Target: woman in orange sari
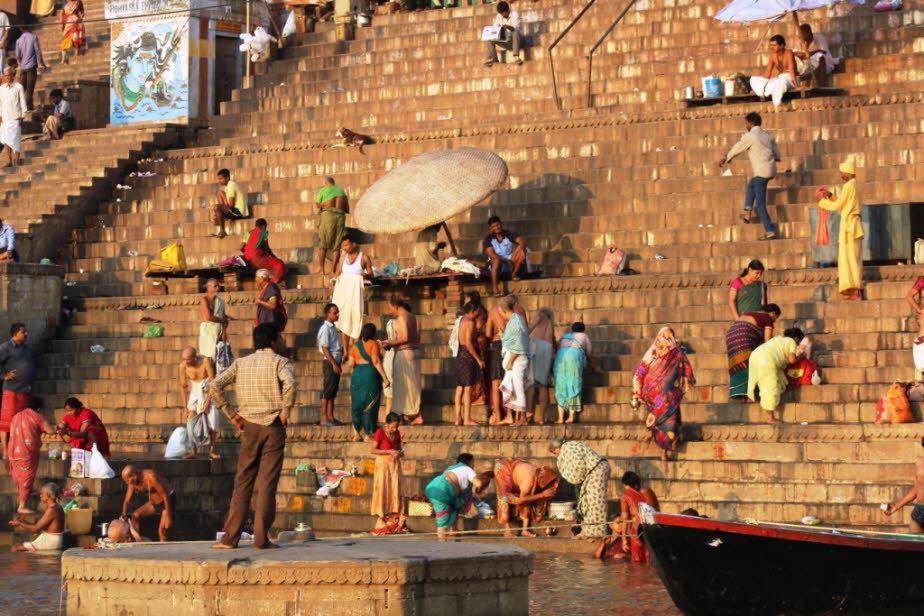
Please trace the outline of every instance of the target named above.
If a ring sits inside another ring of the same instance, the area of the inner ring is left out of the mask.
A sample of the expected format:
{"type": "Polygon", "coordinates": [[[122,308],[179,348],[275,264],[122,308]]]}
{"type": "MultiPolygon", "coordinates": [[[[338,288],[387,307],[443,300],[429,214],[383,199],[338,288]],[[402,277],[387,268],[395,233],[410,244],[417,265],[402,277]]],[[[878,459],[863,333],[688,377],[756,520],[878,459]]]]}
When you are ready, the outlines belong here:
{"type": "Polygon", "coordinates": [[[241,251],[246,262],[256,269],[268,269],[271,274],[271,282],[278,284],[284,278],[286,271],[285,264],[275,256],[269,245],[266,219],[261,218],[256,220],[255,228],[246,235],[241,245],[241,251]]]}
{"type": "Polygon", "coordinates": [[[32,514],[36,512],[26,507],[27,500],[31,492],[38,467],[40,450],[42,445],[41,436],[43,432],[50,435],[55,434],[55,429],[47,423],[42,415],[38,412],[41,408],[41,401],[34,396],[30,399],[28,407],[16,414],[12,419],[7,454],[11,476],[17,485],[19,495],[18,514],[32,514]]]}
{"type": "Polygon", "coordinates": [[[537,523],[544,519],[548,502],[555,496],[560,480],[559,475],[549,467],[537,467],[527,462],[514,458],[504,458],[496,461],[494,469],[495,486],[497,497],[497,519],[506,526],[505,537],[515,537],[516,533],[511,526],[511,509],[515,510],[514,515],[522,521],[521,536],[536,537],[529,529],[530,521],[537,523]]]}
{"type": "Polygon", "coordinates": [[[68,0],[65,4],[62,11],[62,31],[61,54],[61,64],[68,63],[68,51],[72,46],[75,50],[75,58],[80,54],[80,50],[85,44],[84,28],[83,24],[84,14],[84,8],[81,0],[68,0]]]}

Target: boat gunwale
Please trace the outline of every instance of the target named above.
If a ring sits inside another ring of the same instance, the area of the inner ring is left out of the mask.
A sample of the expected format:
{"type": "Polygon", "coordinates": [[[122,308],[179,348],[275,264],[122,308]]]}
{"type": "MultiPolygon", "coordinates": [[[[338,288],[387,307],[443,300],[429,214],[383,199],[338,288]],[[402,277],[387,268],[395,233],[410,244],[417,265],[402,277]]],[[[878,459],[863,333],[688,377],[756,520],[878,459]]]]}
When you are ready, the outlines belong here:
{"type": "Polygon", "coordinates": [[[887,550],[924,551],[924,535],[920,539],[861,535],[852,533],[848,530],[840,531],[825,531],[813,529],[797,529],[775,526],[771,523],[759,523],[729,522],[700,517],[661,513],[654,513],[654,523],[658,525],[688,528],[709,531],[716,531],[758,537],[842,546],[887,550]]]}

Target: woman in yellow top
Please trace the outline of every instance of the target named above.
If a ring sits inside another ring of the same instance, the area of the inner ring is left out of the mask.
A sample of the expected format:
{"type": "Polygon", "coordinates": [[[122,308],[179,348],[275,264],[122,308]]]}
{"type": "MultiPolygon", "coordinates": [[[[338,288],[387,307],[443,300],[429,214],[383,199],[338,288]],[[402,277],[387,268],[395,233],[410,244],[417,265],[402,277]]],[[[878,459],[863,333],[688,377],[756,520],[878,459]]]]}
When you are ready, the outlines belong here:
{"type": "Polygon", "coordinates": [[[834,199],[831,192],[820,188],[817,194],[822,197],[818,203],[818,207],[831,211],[837,211],[841,213],[838,250],[838,267],[839,291],[846,300],[862,301],[862,265],[861,252],[864,233],[861,219],[862,203],[857,189],[854,163],[848,160],[839,166],[841,177],[845,182],[838,197],[834,199]]]}

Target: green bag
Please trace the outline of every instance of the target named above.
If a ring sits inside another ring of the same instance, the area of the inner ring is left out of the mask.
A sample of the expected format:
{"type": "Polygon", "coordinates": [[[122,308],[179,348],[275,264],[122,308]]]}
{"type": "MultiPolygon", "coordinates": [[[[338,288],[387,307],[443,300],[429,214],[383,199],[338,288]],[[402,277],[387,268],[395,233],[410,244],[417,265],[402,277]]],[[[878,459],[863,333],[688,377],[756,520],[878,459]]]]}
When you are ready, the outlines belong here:
{"type": "Polygon", "coordinates": [[[162,337],[164,333],[164,329],[162,325],[158,324],[154,324],[147,326],[143,338],[155,338],[162,337]]]}

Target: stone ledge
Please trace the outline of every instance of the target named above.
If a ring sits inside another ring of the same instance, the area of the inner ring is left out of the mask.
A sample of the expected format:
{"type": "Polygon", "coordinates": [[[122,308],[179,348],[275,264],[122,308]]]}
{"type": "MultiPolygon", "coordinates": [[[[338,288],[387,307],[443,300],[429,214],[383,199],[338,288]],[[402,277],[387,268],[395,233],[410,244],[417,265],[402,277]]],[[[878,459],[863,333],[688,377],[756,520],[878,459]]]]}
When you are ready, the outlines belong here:
{"type": "Polygon", "coordinates": [[[237,550],[211,550],[207,542],[180,544],[127,545],[107,550],[68,549],[62,556],[62,575],[66,580],[131,582],[162,584],[202,584],[219,585],[242,584],[270,585],[291,584],[374,584],[471,581],[510,576],[526,576],[532,572],[532,553],[518,547],[419,541],[409,542],[381,539],[365,539],[355,541],[335,540],[286,545],[274,551],[254,551],[244,544],[237,550]],[[477,558],[478,567],[461,567],[473,558],[477,558]]]}

